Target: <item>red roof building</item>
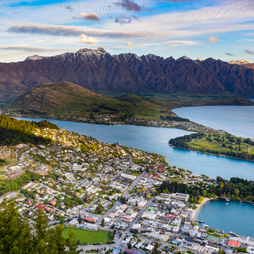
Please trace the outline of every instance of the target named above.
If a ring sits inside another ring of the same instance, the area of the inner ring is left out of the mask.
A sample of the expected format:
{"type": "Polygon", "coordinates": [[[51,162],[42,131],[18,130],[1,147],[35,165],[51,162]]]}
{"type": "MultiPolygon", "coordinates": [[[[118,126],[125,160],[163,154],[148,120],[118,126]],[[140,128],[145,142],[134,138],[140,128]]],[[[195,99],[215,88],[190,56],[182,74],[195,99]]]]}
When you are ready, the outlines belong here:
{"type": "Polygon", "coordinates": [[[135,251],[136,250],[130,249],[127,248],[125,251],[130,254],[133,254],[135,251]]]}
{"type": "Polygon", "coordinates": [[[228,246],[231,247],[240,247],[240,243],[236,241],[231,240],[228,242],[228,246]]]}
{"type": "Polygon", "coordinates": [[[92,218],[86,217],[87,222],[88,221],[92,221],[95,222],[96,220],[92,218]]]}

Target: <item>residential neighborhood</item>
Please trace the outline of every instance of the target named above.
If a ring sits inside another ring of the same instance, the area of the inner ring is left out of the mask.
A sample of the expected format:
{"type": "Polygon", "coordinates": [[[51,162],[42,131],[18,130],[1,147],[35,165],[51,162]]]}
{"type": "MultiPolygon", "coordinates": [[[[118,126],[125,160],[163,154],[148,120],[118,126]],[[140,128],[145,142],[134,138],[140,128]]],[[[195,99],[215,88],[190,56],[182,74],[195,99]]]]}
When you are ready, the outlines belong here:
{"type": "Polygon", "coordinates": [[[36,209],[42,209],[51,227],[63,224],[67,230],[71,227],[79,231],[108,234],[107,240],[97,242],[79,241],[79,249],[86,253],[151,253],[155,248],[163,254],[180,252],[199,253],[217,253],[221,250],[231,254],[235,248],[246,248],[249,253],[254,253],[254,239],[212,229],[207,225],[200,226],[195,220],[194,216],[197,206],[191,202],[190,194],[166,191],[159,194],[158,189],[165,181],[182,183],[189,186],[202,185],[208,188],[216,181],[204,175],[195,175],[190,171],[168,165],[162,156],[119,145],[100,142],[93,138],[84,136],[61,129],[53,129],[45,128],[41,130],[35,130],[34,135],[50,138],[53,142],[49,145],[31,145],[21,144],[9,147],[5,146],[0,147],[0,158],[4,158],[8,163],[1,165],[1,179],[24,179],[21,188],[17,191],[10,191],[0,196],[0,202],[12,199],[16,200],[19,213],[28,219],[33,226],[36,209]],[[33,175],[29,179],[28,172],[33,175]]]}

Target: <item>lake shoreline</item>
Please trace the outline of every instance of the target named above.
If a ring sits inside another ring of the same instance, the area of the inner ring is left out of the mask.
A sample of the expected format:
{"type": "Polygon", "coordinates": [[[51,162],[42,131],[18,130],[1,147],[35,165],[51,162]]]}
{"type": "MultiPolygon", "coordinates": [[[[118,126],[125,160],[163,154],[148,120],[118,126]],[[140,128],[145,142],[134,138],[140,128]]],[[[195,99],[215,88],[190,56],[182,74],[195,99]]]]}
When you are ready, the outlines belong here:
{"type": "Polygon", "coordinates": [[[196,204],[197,208],[198,209],[193,210],[191,214],[191,220],[194,221],[195,221],[195,218],[197,213],[203,205],[207,203],[208,201],[212,200],[212,199],[205,197],[201,204],[196,204]]]}
{"type": "Polygon", "coordinates": [[[228,158],[235,159],[243,161],[254,162],[254,160],[248,160],[235,157],[224,155],[220,155],[212,153],[209,153],[205,152],[205,153],[195,150],[191,149],[187,149],[174,146],[173,146],[169,144],[169,146],[173,147],[174,148],[183,150],[187,151],[191,151],[196,152],[202,154],[206,154],[215,156],[228,158]]]}

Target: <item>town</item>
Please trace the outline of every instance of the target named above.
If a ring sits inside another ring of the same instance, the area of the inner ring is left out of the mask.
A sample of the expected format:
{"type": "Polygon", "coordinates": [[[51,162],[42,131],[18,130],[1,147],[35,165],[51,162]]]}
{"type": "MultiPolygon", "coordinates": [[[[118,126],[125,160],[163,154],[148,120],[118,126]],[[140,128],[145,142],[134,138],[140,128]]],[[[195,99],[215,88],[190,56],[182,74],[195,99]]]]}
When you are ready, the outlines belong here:
{"type": "MultiPolygon", "coordinates": [[[[189,131],[200,132],[211,133],[226,134],[227,132],[223,130],[219,130],[212,128],[190,121],[187,119],[182,119],[175,116],[176,120],[159,119],[155,119],[155,120],[139,118],[134,117],[123,119],[117,119],[116,116],[109,114],[94,114],[92,118],[79,117],[73,116],[62,116],[58,118],[54,115],[47,115],[47,119],[56,119],[64,121],[81,122],[96,124],[115,125],[131,125],[144,126],[157,127],[172,128],[176,128],[185,130],[189,131]]],[[[0,113],[7,116],[22,117],[35,117],[34,115],[24,114],[15,111],[7,110],[0,109],[0,113]]]]}
{"type": "Polygon", "coordinates": [[[203,184],[208,189],[216,181],[204,175],[195,175],[190,171],[169,165],[162,156],[123,146],[117,143],[111,144],[100,142],[93,138],[84,136],[61,129],[35,129],[34,135],[53,140],[51,145],[35,145],[19,144],[15,146],[0,146],[0,180],[19,181],[20,189],[10,191],[7,185],[5,190],[1,189],[0,201],[14,199],[21,215],[29,219],[29,223],[34,224],[34,217],[36,209],[42,209],[48,220],[49,226],[54,227],[59,224],[63,224],[66,235],[71,226],[76,233],[80,250],[84,253],[128,253],[133,254],[152,253],[155,249],[162,254],[171,253],[217,253],[221,251],[231,253],[235,250],[243,249],[254,254],[254,239],[226,232],[220,229],[213,229],[206,225],[200,226],[194,218],[197,210],[207,198],[200,196],[197,203],[190,202],[191,196],[187,193],[183,193],[164,191],[159,194],[158,189],[165,181],[183,183],[190,187],[203,184]]]}

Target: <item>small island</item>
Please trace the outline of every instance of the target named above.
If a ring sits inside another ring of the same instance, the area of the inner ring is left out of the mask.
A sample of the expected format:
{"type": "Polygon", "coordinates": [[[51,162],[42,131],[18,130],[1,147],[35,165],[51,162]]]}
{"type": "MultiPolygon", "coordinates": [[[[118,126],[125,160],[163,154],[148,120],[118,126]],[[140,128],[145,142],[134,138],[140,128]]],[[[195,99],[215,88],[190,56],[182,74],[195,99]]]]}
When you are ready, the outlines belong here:
{"type": "Polygon", "coordinates": [[[171,146],[183,149],[198,151],[204,153],[206,153],[218,155],[222,155],[230,157],[253,161],[254,159],[254,140],[249,138],[245,138],[237,137],[228,133],[222,134],[224,133],[206,133],[200,132],[175,138],[168,141],[171,146]]]}

